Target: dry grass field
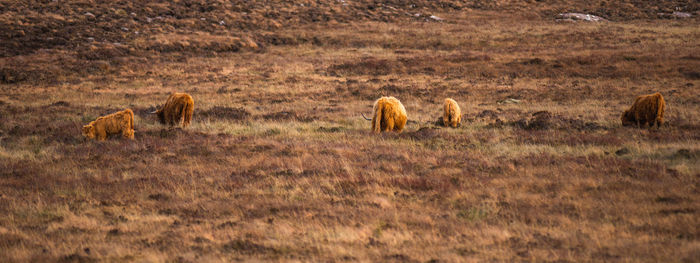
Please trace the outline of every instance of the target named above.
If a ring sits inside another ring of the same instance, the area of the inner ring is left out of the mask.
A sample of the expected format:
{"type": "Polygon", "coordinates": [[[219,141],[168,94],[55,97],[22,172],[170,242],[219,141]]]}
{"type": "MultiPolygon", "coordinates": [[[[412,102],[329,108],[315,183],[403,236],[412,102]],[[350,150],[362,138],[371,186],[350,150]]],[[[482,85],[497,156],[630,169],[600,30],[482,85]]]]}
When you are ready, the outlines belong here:
{"type": "Polygon", "coordinates": [[[607,261],[700,262],[700,8],[695,1],[574,1],[570,5],[557,1],[428,1],[406,6],[400,1],[342,1],[322,3],[307,1],[224,3],[185,1],[139,3],[75,1],[71,4],[5,1],[0,7],[0,261],[57,261],[68,262],[123,261],[153,262],[299,261],[334,262],[607,261]],[[660,91],[667,101],[666,124],[658,130],[621,127],[620,116],[639,95],[660,91]],[[135,141],[112,138],[104,142],[84,140],[79,128],[99,116],[130,107],[135,112],[135,141]],[[403,133],[373,134],[360,113],[371,114],[373,100],[385,95],[399,98],[406,107],[409,121],[403,133]],[[162,127],[151,113],[173,92],[189,92],[195,100],[193,124],[185,129],[162,127]],[[435,126],[446,97],[455,98],[463,111],[462,126],[455,129],[435,126]],[[556,22],[556,13],[564,11],[593,12],[610,22],[556,22]],[[687,19],[662,19],[656,15],[679,7],[695,16],[687,19]]]}

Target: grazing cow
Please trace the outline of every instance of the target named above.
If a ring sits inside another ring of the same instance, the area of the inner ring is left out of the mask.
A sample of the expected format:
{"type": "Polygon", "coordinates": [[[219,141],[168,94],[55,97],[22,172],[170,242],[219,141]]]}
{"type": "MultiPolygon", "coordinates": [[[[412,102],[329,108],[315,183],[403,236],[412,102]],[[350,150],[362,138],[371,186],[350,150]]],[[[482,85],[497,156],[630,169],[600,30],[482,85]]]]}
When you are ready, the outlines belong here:
{"type": "Polygon", "coordinates": [[[134,115],[133,111],[130,109],[126,109],[121,111],[97,118],[97,119],[82,127],[82,132],[83,136],[89,139],[96,139],[103,142],[109,134],[121,134],[123,138],[134,139],[133,119],[134,115]]]}
{"type": "Polygon", "coordinates": [[[190,124],[193,114],[194,102],[192,98],[189,94],[183,93],[172,93],[168,98],[165,104],[162,108],[156,111],[152,112],[158,116],[158,119],[161,124],[167,124],[171,126],[178,125],[182,120],[182,127],[185,128],[190,124]]]}
{"type": "Polygon", "coordinates": [[[643,127],[648,124],[652,128],[655,123],[658,129],[664,122],[663,116],[665,111],[665,101],[659,92],[652,94],[644,95],[637,97],[634,103],[630,109],[624,112],[621,118],[622,124],[624,126],[636,125],[638,127],[643,127]]]}
{"type": "Polygon", "coordinates": [[[399,100],[393,97],[382,97],[375,102],[373,108],[373,118],[369,119],[362,114],[365,119],[372,121],[372,131],[377,133],[387,131],[395,131],[400,133],[404,127],[407,121],[407,115],[404,107],[399,100]]]}
{"type": "Polygon", "coordinates": [[[443,111],[444,109],[443,120],[443,125],[447,127],[451,127],[456,128],[461,125],[461,117],[462,117],[460,108],[456,101],[450,98],[446,98],[444,102],[443,111]]]}

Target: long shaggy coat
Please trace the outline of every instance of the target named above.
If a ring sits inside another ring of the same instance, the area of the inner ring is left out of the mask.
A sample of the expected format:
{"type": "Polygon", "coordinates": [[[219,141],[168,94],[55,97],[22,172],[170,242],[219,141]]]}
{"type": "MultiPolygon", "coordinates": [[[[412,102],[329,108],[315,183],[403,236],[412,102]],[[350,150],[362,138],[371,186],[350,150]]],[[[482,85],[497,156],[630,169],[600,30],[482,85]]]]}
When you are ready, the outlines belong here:
{"type": "Polygon", "coordinates": [[[444,102],[443,111],[444,111],[443,118],[443,122],[444,126],[449,127],[458,128],[461,124],[461,118],[462,116],[460,108],[456,101],[450,98],[446,98],[444,102]]]}
{"type": "Polygon", "coordinates": [[[102,141],[106,139],[108,135],[115,134],[121,134],[123,138],[134,139],[133,119],[134,115],[133,111],[130,109],[126,109],[121,111],[97,118],[97,119],[82,127],[82,132],[83,136],[89,139],[95,139],[102,141]]]}
{"type": "Polygon", "coordinates": [[[168,98],[165,104],[162,108],[154,112],[157,116],[160,123],[163,124],[167,124],[171,126],[177,125],[182,121],[182,127],[185,128],[191,123],[193,113],[194,103],[193,99],[189,94],[183,93],[172,93],[168,98]]]}
{"type": "Polygon", "coordinates": [[[407,121],[407,116],[405,108],[399,100],[393,97],[382,97],[374,102],[372,124],[372,131],[377,133],[387,131],[401,132],[403,129],[407,121]]]}
{"type": "Polygon", "coordinates": [[[658,92],[653,94],[644,95],[637,97],[634,103],[630,109],[624,112],[621,118],[622,124],[624,126],[630,126],[635,125],[638,127],[643,127],[648,124],[650,128],[656,124],[658,129],[664,122],[663,116],[665,111],[666,104],[662,95],[658,92]]]}

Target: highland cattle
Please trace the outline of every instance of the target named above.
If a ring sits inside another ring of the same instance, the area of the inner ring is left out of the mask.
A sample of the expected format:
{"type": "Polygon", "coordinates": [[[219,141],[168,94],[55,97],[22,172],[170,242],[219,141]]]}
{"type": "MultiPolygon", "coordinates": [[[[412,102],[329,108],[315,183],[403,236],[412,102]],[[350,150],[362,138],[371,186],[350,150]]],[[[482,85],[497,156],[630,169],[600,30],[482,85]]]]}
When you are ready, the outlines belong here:
{"type": "Polygon", "coordinates": [[[184,93],[173,93],[168,98],[165,104],[159,110],[152,112],[152,113],[157,115],[158,119],[161,124],[167,124],[171,126],[178,125],[181,121],[183,129],[190,125],[192,119],[194,104],[192,97],[188,94],[184,93]]]}
{"type": "Polygon", "coordinates": [[[443,125],[447,127],[451,127],[456,128],[461,126],[461,117],[462,117],[460,108],[456,101],[450,98],[446,98],[444,101],[443,112],[443,125]]]}
{"type": "Polygon", "coordinates": [[[656,125],[658,129],[664,122],[664,115],[666,104],[662,95],[658,92],[653,94],[643,95],[637,97],[631,108],[623,113],[621,119],[623,126],[630,126],[635,125],[638,127],[643,127],[648,124],[650,128],[656,125]]]}
{"type": "Polygon", "coordinates": [[[123,138],[134,139],[134,135],[133,122],[134,114],[131,109],[125,109],[125,110],[117,112],[104,116],[100,117],[86,125],[82,126],[82,135],[89,139],[96,139],[100,141],[105,141],[108,135],[117,134],[121,134],[123,138]]]}
{"type": "Polygon", "coordinates": [[[375,102],[373,108],[373,115],[372,119],[366,118],[363,113],[362,115],[365,119],[372,121],[372,131],[376,133],[387,131],[393,131],[401,133],[407,121],[407,116],[405,108],[399,100],[393,97],[382,97],[375,102]]]}

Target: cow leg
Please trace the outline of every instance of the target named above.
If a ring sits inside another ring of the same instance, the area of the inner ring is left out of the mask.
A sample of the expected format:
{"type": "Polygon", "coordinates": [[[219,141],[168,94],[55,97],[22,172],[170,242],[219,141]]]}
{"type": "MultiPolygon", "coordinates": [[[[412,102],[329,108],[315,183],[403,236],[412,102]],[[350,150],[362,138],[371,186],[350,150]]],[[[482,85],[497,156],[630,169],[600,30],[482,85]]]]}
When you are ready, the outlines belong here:
{"type": "Polygon", "coordinates": [[[105,141],[107,137],[106,131],[101,129],[97,129],[99,130],[96,130],[96,139],[99,141],[105,141]]]}
{"type": "Polygon", "coordinates": [[[170,113],[169,124],[170,126],[174,126],[176,123],[175,116],[173,116],[172,112],[170,113]]]}
{"type": "Polygon", "coordinates": [[[134,139],[134,132],[133,130],[129,128],[125,128],[122,132],[122,136],[125,138],[130,139],[134,139]]]}
{"type": "Polygon", "coordinates": [[[386,131],[393,131],[395,126],[395,123],[393,118],[388,118],[387,120],[386,127],[386,131]]]}
{"type": "Polygon", "coordinates": [[[180,117],[179,112],[181,112],[181,106],[177,106],[173,109],[174,111],[172,114],[172,116],[171,120],[172,120],[171,124],[172,126],[176,126],[179,125],[180,121],[180,117]]]}
{"type": "Polygon", "coordinates": [[[178,111],[177,125],[182,125],[183,129],[185,126],[185,109],[186,107],[184,103],[183,106],[182,104],[178,110],[178,111]]]}

